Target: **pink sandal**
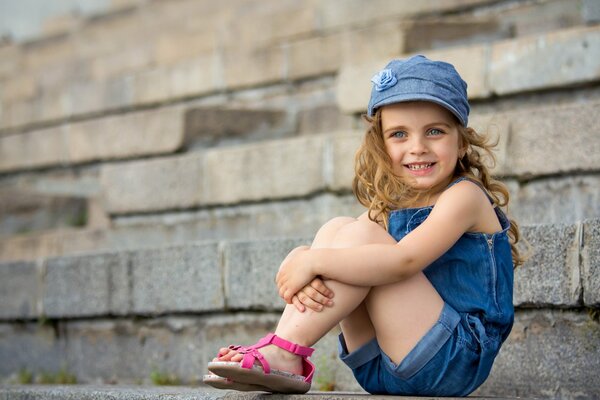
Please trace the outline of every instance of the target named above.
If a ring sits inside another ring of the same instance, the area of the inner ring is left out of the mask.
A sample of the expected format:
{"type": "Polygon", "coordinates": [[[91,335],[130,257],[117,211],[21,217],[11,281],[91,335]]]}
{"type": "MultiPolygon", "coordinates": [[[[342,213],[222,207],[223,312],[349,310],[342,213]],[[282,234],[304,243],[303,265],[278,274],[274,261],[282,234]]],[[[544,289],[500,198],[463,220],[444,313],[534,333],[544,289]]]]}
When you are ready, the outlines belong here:
{"type": "Polygon", "coordinates": [[[243,361],[239,362],[214,361],[208,363],[208,370],[216,375],[229,380],[224,382],[216,380],[212,375],[205,376],[204,383],[212,386],[221,388],[225,385],[230,389],[246,391],[251,390],[259,390],[278,393],[305,393],[310,389],[315,367],[307,358],[311,356],[315,349],[298,345],[281,338],[270,332],[268,335],[261,339],[254,345],[247,347],[233,345],[228,347],[244,355],[243,361]],[[272,344],[297,355],[302,356],[303,374],[299,375],[279,370],[272,370],[266,360],[258,350],[259,349],[272,344]],[[257,359],[262,366],[254,364],[257,359]]]}

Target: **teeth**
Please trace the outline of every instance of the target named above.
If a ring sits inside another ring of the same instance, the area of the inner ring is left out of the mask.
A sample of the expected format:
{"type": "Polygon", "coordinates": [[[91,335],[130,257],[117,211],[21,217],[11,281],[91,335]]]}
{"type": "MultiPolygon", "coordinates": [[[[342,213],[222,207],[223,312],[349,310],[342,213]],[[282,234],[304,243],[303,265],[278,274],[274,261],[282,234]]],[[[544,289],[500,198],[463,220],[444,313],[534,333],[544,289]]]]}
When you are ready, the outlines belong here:
{"type": "Polygon", "coordinates": [[[431,167],[432,164],[430,163],[428,164],[409,164],[408,167],[411,170],[418,170],[425,169],[431,167]]]}

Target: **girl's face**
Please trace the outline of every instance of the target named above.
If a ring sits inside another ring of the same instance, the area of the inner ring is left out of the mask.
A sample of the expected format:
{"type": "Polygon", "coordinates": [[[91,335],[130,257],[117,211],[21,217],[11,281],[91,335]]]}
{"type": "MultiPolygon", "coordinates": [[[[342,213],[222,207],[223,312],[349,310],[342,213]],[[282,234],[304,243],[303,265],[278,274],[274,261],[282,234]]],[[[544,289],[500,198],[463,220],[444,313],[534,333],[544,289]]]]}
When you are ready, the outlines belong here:
{"type": "Polygon", "coordinates": [[[426,190],[431,196],[442,192],[452,180],[459,155],[463,155],[460,146],[460,139],[457,124],[452,114],[444,108],[434,103],[428,102],[404,102],[385,106],[381,110],[381,122],[384,141],[387,152],[391,159],[394,173],[403,178],[415,189],[426,190]]]}

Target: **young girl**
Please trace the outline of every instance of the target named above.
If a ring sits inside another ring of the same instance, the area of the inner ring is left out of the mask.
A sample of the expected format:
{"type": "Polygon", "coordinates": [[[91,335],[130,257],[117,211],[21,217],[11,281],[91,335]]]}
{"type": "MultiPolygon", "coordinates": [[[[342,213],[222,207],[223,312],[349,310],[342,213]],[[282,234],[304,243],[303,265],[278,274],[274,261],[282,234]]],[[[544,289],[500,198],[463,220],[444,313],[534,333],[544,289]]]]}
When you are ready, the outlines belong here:
{"type": "Polygon", "coordinates": [[[339,338],[340,357],[352,370],[358,382],[367,392],[381,394],[444,396],[466,396],[483,383],[502,344],[511,330],[514,315],[512,302],[513,268],[522,262],[515,245],[519,238],[518,227],[498,208],[508,203],[508,193],[504,186],[491,178],[483,158],[491,155],[487,140],[467,126],[469,110],[465,83],[452,65],[417,56],[404,60],[394,60],[375,76],[366,119],[370,124],[363,143],[356,156],[356,172],[353,188],[358,200],[369,210],[358,218],[340,217],[327,222],[317,233],[311,247],[302,246],[292,250],[282,263],[276,278],[280,296],[288,303],[274,334],[269,334],[253,346],[223,348],[208,367],[212,374],[205,376],[204,383],[221,388],[304,394],[309,389],[315,367],[306,359],[313,353],[310,347],[338,323],[342,332],[339,338]]]}

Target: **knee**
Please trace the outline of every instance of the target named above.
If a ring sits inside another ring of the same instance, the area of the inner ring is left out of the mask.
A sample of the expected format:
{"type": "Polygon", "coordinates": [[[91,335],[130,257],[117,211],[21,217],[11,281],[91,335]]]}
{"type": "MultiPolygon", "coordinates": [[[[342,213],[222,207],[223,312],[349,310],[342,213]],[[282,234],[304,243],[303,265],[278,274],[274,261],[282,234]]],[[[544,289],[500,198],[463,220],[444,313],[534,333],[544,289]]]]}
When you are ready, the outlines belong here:
{"type": "Polygon", "coordinates": [[[362,245],[364,244],[385,243],[391,244],[396,243],[396,240],[380,225],[372,221],[364,219],[355,219],[355,220],[340,227],[335,236],[333,241],[334,246],[338,247],[362,245]]]}

